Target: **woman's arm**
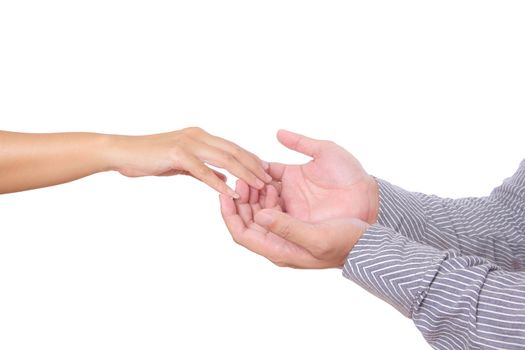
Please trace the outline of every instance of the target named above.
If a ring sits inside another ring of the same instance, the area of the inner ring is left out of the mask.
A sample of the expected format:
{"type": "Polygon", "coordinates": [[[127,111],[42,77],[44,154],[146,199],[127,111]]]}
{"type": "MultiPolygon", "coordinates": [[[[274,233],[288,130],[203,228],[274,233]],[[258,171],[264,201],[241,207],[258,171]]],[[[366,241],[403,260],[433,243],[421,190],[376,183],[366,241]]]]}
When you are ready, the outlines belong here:
{"type": "Polygon", "coordinates": [[[61,184],[100,172],[113,170],[130,177],[145,176],[165,176],[181,174],[191,175],[204,182],[221,193],[237,198],[236,193],[225,184],[223,175],[212,170],[205,164],[210,164],[227,170],[234,175],[246,181],[255,187],[260,188],[272,179],[265,173],[266,163],[247,151],[228,141],[209,134],[198,128],[188,128],[182,130],[161,134],[142,136],[126,136],[89,133],[69,133],[31,134],[0,131],[0,193],[8,193],[61,184]]]}

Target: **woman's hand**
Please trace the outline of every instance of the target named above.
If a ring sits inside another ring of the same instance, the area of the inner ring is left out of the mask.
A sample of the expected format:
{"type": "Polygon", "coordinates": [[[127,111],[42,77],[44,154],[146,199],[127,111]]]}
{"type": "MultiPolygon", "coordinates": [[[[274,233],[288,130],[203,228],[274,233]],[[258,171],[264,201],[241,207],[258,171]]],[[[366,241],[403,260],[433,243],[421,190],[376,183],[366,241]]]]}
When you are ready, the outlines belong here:
{"type": "Polygon", "coordinates": [[[0,131],[0,193],[8,193],[50,186],[68,182],[100,172],[114,170],[131,177],[154,175],[161,176],[184,174],[190,175],[204,182],[221,193],[237,198],[237,194],[225,184],[225,176],[209,168],[206,164],[223,168],[256,188],[261,188],[272,179],[265,171],[269,166],[252,154],[229,141],[213,136],[198,128],[188,128],[183,130],[160,134],[143,136],[125,136],[90,133],[66,133],[34,134],[0,131]]]}
{"type": "Polygon", "coordinates": [[[153,175],[158,176],[168,176],[180,174],[190,175],[200,180],[221,193],[235,198],[239,196],[225,184],[225,176],[209,168],[206,164],[225,169],[235,176],[247,182],[250,186],[260,189],[273,179],[264,171],[269,166],[256,156],[231,142],[212,135],[199,128],[194,127],[177,131],[153,135],[141,136],[114,136],[112,151],[109,152],[111,168],[126,176],[133,177],[153,175]]]}

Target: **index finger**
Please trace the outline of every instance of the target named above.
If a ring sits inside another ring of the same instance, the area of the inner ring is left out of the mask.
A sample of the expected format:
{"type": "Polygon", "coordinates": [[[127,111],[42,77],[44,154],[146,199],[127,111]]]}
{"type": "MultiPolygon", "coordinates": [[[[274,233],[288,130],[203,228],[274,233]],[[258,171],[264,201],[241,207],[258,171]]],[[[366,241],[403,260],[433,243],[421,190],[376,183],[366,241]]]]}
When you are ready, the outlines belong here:
{"type": "Polygon", "coordinates": [[[189,172],[192,176],[205,183],[217,191],[223,194],[226,194],[234,198],[239,198],[239,195],[224,182],[213,170],[209,168],[205,165],[200,160],[193,156],[187,156],[180,159],[181,163],[185,171],[189,172]]]}
{"type": "Polygon", "coordinates": [[[213,147],[215,147],[227,152],[237,159],[245,167],[261,180],[266,183],[271,182],[271,177],[267,174],[266,170],[268,166],[266,162],[262,161],[259,157],[232,142],[217,136],[207,134],[201,141],[213,147]]]}

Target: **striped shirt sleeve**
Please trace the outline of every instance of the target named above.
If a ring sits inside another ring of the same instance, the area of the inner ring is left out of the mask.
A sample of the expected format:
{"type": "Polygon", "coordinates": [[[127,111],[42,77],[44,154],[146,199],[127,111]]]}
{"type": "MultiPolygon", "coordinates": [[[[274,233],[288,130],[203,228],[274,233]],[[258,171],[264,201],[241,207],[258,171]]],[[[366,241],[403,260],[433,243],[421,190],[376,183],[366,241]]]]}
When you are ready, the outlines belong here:
{"type": "Polygon", "coordinates": [[[465,255],[453,249],[441,250],[412,240],[390,228],[375,223],[359,240],[349,255],[343,269],[343,274],[377,296],[388,302],[395,307],[404,315],[412,319],[429,344],[436,349],[525,349],[525,272],[506,271],[486,259],[477,256],[465,255]]]}
{"type": "Polygon", "coordinates": [[[395,231],[413,240],[442,250],[453,249],[465,255],[476,255],[484,258],[507,270],[520,270],[525,268],[525,159],[515,174],[498,187],[488,197],[455,199],[441,198],[436,196],[406,191],[385,181],[378,179],[380,198],[378,223],[395,231]]]}
{"type": "Polygon", "coordinates": [[[430,345],[437,349],[525,349],[525,241],[525,160],[515,174],[485,198],[446,199],[407,191],[380,180],[380,209],[378,221],[367,230],[350,253],[343,269],[344,276],[352,280],[395,307],[404,315],[412,319],[430,345]]]}

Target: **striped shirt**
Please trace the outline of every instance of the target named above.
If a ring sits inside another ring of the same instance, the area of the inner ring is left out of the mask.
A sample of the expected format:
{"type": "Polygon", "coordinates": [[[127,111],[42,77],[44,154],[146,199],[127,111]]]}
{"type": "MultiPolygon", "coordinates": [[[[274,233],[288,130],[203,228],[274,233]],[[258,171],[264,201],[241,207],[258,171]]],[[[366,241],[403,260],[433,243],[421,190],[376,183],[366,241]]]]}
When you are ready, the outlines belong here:
{"type": "Polygon", "coordinates": [[[487,197],[476,198],[446,199],[419,193],[409,192],[379,179],[380,205],[378,221],[366,231],[351,251],[343,269],[343,275],[392,305],[404,315],[412,319],[430,345],[436,349],[525,349],[525,159],[515,174],[506,180],[487,197]]]}

